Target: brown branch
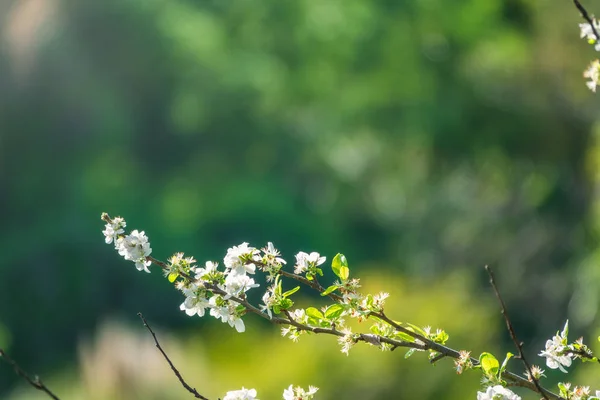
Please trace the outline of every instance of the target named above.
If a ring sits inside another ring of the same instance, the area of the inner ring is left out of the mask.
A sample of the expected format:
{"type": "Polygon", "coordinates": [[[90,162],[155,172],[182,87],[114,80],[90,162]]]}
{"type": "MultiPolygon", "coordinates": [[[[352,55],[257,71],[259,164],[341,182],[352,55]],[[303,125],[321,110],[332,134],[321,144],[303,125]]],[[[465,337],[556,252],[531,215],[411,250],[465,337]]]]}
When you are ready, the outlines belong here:
{"type": "Polygon", "coordinates": [[[207,400],[209,399],[198,393],[196,389],[188,385],[172,362],[162,348],[159,343],[154,332],[148,324],[142,313],[138,311],[138,315],[141,319],[144,325],[151,334],[154,340],[156,346],[168,363],[170,367],[184,388],[198,399],[207,400]]]}
{"type": "Polygon", "coordinates": [[[41,380],[37,375],[32,378],[11,358],[6,354],[4,350],[0,348],[0,357],[6,360],[6,362],[12,366],[16,374],[26,380],[30,385],[36,389],[44,392],[50,397],[55,400],[60,400],[41,380]]]}
{"type": "Polygon", "coordinates": [[[527,361],[523,352],[523,343],[518,340],[515,332],[507,312],[505,304],[496,285],[492,269],[486,265],[485,268],[489,276],[491,285],[500,304],[501,310],[509,333],[518,351],[518,358],[520,358],[536,388],[538,393],[542,395],[544,399],[549,400],[549,399],[544,390],[539,383],[538,379],[533,374],[531,366],[527,361]]]}
{"type": "Polygon", "coordinates": [[[582,17],[586,20],[588,24],[590,24],[592,30],[595,36],[597,41],[600,41],[600,36],[594,24],[594,20],[580,2],[579,0],[573,0],[573,2],[576,7],[580,13],[582,17]]]}
{"type": "MultiPolygon", "coordinates": [[[[419,342],[408,342],[390,339],[379,335],[361,334],[357,340],[372,344],[376,341],[392,344],[392,348],[403,347],[415,348],[421,350],[432,350],[451,358],[457,359],[461,356],[458,351],[433,341],[401,325],[388,317],[382,311],[377,313],[372,311],[369,315],[380,319],[398,330],[415,338],[419,342]]],[[[245,300],[231,295],[229,299],[244,306],[249,311],[275,324],[284,325],[292,325],[301,330],[338,336],[344,335],[333,328],[312,327],[298,323],[291,318],[270,317],[265,313],[245,300]]],[[[561,400],[559,396],[544,388],[536,381],[532,382],[517,374],[508,371],[504,373],[505,378],[515,385],[527,388],[543,395],[545,400],[561,400]]],[[[293,279],[308,286],[322,294],[325,289],[320,283],[290,272],[281,270],[277,272],[283,276],[293,279]]],[[[227,293],[214,284],[207,282],[203,282],[204,287],[219,295],[227,295],[227,293]]],[[[147,259],[165,271],[169,268],[167,264],[148,255],[147,259]]],[[[331,292],[328,297],[337,302],[343,301],[343,297],[331,292]]],[[[187,274],[180,274],[190,281],[196,281],[193,277],[187,274]]],[[[480,364],[478,359],[470,358],[474,366],[480,364]]],[[[260,262],[253,261],[254,264],[261,265],[260,262]]]]}

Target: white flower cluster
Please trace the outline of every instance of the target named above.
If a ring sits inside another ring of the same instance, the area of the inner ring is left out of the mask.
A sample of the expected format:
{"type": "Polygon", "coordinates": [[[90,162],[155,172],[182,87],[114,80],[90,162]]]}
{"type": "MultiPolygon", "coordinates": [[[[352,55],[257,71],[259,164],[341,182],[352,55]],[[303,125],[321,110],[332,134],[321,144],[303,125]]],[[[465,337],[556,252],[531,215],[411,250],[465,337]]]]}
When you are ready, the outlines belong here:
{"type": "Polygon", "coordinates": [[[242,389],[234,391],[228,391],[223,399],[224,400],[258,400],[260,399],[256,398],[258,392],[254,389],[246,389],[242,387],[242,389]]]}
{"type": "Polygon", "coordinates": [[[521,397],[517,395],[510,390],[506,388],[501,385],[497,385],[488,387],[485,392],[477,392],[477,400],[521,400],[521,397]]]}
{"type": "MultiPolygon", "coordinates": [[[[593,18],[592,21],[592,25],[587,22],[579,24],[580,30],[580,37],[585,39],[589,44],[593,45],[596,51],[600,51],[600,42],[594,31],[600,32],[600,22],[593,18]]],[[[594,92],[596,92],[596,88],[600,85],[600,60],[594,60],[584,72],[584,78],[589,79],[586,83],[587,87],[594,92]]]]}
{"type": "Polygon", "coordinates": [[[283,400],[309,400],[313,399],[315,394],[319,389],[319,388],[313,386],[309,386],[309,390],[307,391],[300,387],[293,387],[293,385],[290,385],[289,388],[284,390],[283,395],[283,400]]]}
{"type": "MultiPolygon", "coordinates": [[[[148,266],[152,263],[146,258],[151,254],[152,250],[147,237],[143,231],[134,230],[129,235],[124,235],[124,228],[126,224],[125,220],[119,216],[106,223],[103,233],[107,244],[114,243],[115,248],[121,256],[130,261],[134,262],[137,269],[149,273],[148,266]]],[[[101,218],[106,221],[109,217],[104,213],[101,218]]]]}
{"type": "Polygon", "coordinates": [[[563,367],[570,367],[572,363],[572,355],[565,352],[568,348],[568,341],[567,337],[568,333],[568,321],[567,321],[561,333],[557,333],[554,337],[546,342],[545,349],[539,355],[546,358],[546,365],[553,370],[559,368],[562,372],[567,373],[567,370],[563,367]]]}
{"type": "Polygon", "coordinates": [[[596,400],[600,399],[600,391],[596,391],[595,395],[591,395],[591,391],[589,386],[576,386],[571,390],[571,383],[559,383],[560,393],[561,398],[572,400],[596,400]]]}
{"type": "MultiPolygon", "coordinates": [[[[319,388],[313,386],[309,386],[309,390],[307,391],[300,387],[295,387],[291,384],[283,393],[283,400],[310,400],[314,399],[314,396],[319,389],[319,388]]],[[[223,400],[260,400],[256,397],[258,392],[254,389],[249,389],[243,388],[239,390],[231,391],[227,392],[223,400]]]]}
{"type": "Polygon", "coordinates": [[[600,85],[600,60],[594,60],[584,72],[583,77],[589,80],[585,83],[591,91],[596,92],[596,88],[600,85]]]}
{"type": "Polygon", "coordinates": [[[317,267],[322,264],[326,261],[326,257],[321,257],[319,253],[315,252],[308,254],[304,252],[299,252],[296,256],[296,264],[294,272],[296,274],[301,274],[311,270],[317,267]]]}
{"type": "MultiPolygon", "coordinates": [[[[218,263],[211,261],[207,261],[204,267],[188,266],[187,271],[195,274],[195,282],[180,282],[176,285],[186,297],[185,301],[180,305],[180,309],[190,316],[196,315],[203,317],[207,308],[210,315],[233,327],[239,332],[245,332],[245,326],[241,316],[244,312],[244,308],[230,299],[244,296],[248,290],[260,286],[247,274],[255,274],[256,268],[255,263],[261,261],[260,252],[256,248],[250,247],[247,242],[229,248],[224,258],[225,272],[218,271],[218,263]],[[209,290],[208,285],[219,290],[219,294],[213,290],[209,290]]],[[[171,270],[180,270],[172,266],[171,270]]]]}

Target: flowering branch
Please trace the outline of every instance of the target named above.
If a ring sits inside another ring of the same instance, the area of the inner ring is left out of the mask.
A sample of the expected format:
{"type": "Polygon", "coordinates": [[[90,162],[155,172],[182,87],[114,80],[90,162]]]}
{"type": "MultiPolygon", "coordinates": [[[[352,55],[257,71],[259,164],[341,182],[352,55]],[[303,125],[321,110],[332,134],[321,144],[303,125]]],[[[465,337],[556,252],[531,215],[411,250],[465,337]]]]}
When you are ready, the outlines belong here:
{"type": "Polygon", "coordinates": [[[25,380],[33,387],[38,390],[45,392],[48,396],[55,400],[59,400],[59,398],[45,385],[37,375],[32,378],[18,365],[18,363],[8,356],[3,349],[0,348],[0,357],[6,360],[6,362],[12,366],[16,374],[20,376],[25,380]]]}
{"type": "MultiPolygon", "coordinates": [[[[594,17],[590,15],[580,2],[579,0],[572,0],[586,22],[579,24],[580,30],[580,37],[586,39],[590,45],[594,45],[595,51],[600,51],[600,37],[599,33],[600,28],[600,24],[594,17]]],[[[586,85],[591,91],[596,92],[596,88],[600,85],[600,60],[596,59],[590,64],[583,74],[584,78],[589,79],[586,83],[586,85]]]]}
{"type": "Polygon", "coordinates": [[[148,324],[145,318],[141,312],[138,312],[137,316],[138,315],[142,321],[144,325],[151,334],[154,340],[156,346],[168,363],[171,369],[174,373],[184,388],[189,392],[193,394],[195,398],[205,400],[209,399],[198,393],[196,389],[187,384],[180,373],[174,365],[160,345],[156,336],[154,332],[148,324]]]}
{"type": "MultiPolygon", "coordinates": [[[[152,250],[144,232],[135,230],[128,234],[124,232],[125,222],[121,217],[111,218],[104,213],[101,218],[106,222],[105,239],[107,243],[114,243],[115,249],[127,260],[134,262],[138,270],[150,273],[149,267],[153,264],[161,268],[168,280],[187,297],[179,308],[190,316],[196,315],[203,317],[208,309],[210,315],[233,327],[239,332],[244,332],[245,326],[242,317],[249,312],[282,326],[282,335],[296,341],[305,333],[318,333],[335,336],[345,355],[359,341],[390,351],[402,347],[408,348],[407,358],[417,351],[428,351],[430,363],[434,363],[445,357],[454,358],[458,373],[471,368],[483,370],[486,392],[478,392],[478,400],[492,399],[519,400],[518,396],[504,386],[520,386],[541,394],[548,400],[564,398],[541,387],[539,383],[506,370],[506,365],[512,354],[508,355],[502,367],[491,353],[482,353],[479,359],[472,358],[467,351],[457,351],[446,346],[448,334],[440,329],[433,332],[430,327],[421,328],[409,323],[399,323],[388,317],[384,311],[385,300],[389,295],[385,293],[363,295],[359,290],[359,279],[349,277],[350,271],[345,255],[338,254],[332,259],[331,269],[339,279],[325,289],[316,278],[324,275],[320,267],[326,258],[315,252],[308,254],[301,251],[297,255],[293,273],[282,269],[286,262],[272,244],[260,250],[243,243],[228,249],[224,259],[225,271],[219,271],[217,262],[207,261],[204,267],[197,267],[194,257],[184,257],[183,253],[177,253],[165,263],[150,256],[152,250]],[[302,286],[283,292],[282,281],[286,277],[314,289],[322,296],[333,300],[333,304],[318,309],[313,307],[291,310],[294,303],[290,297],[302,286]],[[248,290],[259,286],[252,277],[258,270],[265,273],[267,281],[271,283],[262,299],[263,304],[258,307],[250,303],[245,296],[248,290]],[[359,321],[368,320],[375,322],[370,328],[371,333],[354,333],[345,323],[344,317],[354,318],[359,321]]],[[[284,393],[284,400],[311,399],[317,389],[311,387],[308,391],[290,386],[284,393]]],[[[244,399],[254,399],[255,391],[244,389],[229,393],[223,400],[244,399]]],[[[535,374],[534,368],[528,368],[528,376],[535,374]]]]}
{"type": "Polygon", "coordinates": [[[589,24],[592,31],[597,41],[600,41],[600,36],[598,33],[595,19],[589,15],[587,11],[580,2],[579,0],[573,0],[573,2],[576,8],[577,8],[581,15],[587,22],[589,24]]]}
{"type": "Polygon", "coordinates": [[[533,381],[537,391],[545,400],[549,400],[549,399],[544,390],[539,383],[539,374],[534,373],[534,369],[527,361],[523,352],[523,342],[518,340],[515,332],[507,312],[505,304],[496,285],[492,269],[486,265],[485,267],[490,279],[489,281],[500,304],[501,312],[502,313],[509,333],[518,351],[517,359],[519,357],[525,366],[527,372],[527,376],[533,381]]]}

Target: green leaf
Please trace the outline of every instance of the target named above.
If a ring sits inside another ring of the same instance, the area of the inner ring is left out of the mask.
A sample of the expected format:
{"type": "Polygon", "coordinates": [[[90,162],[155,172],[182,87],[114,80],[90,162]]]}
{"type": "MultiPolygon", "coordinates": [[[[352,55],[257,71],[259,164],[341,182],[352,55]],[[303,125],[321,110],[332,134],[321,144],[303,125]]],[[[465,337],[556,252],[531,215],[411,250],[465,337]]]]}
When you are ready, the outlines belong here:
{"type": "Polygon", "coordinates": [[[506,356],[498,373],[498,377],[500,377],[500,376],[505,370],[509,360],[514,356],[514,354],[510,352],[507,352],[506,356]]]}
{"type": "Polygon", "coordinates": [[[423,336],[427,338],[428,336],[426,332],[424,331],[419,327],[413,324],[409,323],[404,323],[410,327],[408,329],[423,336]]]}
{"type": "Polygon", "coordinates": [[[281,300],[279,305],[282,310],[286,310],[293,306],[293,304],[294,304],[292,300],[287,298],[281,300]]]}
{"type": "Polygon", "coordinates": [[[330,285],[322,294],[321,292],[321,296],[326,296],[330,294],[339,288],[338,287],[337,285],[330,285]]]}
{"type": "Polygon", "coordinates": [[[282,297],[286,298],[297,292],[300,288],[300,286],[295,287],[295,288],[285,292],[286,293],[283,293],[282,297]]]}
{"type": "Polygon", "coordinates": [[[567,320],[564,327],[562,333],[561,331],[561,336],[565,338],[567,338],[568,334],[568,320],[567,320]]]}
{"type": "Polygon", "coordinates": [[[327,308],[325,312],[325,317],[329,319],[334,319],[340,317],[341,315],[344,311],[344,307],[339,304],[334,304],[327,308]]]}
{"type": "Polygon", "coordinates": [[[411,348],[413,349],[409,349],[406,353],[404,357],[406,359],[407,359],[411,356],[413,355],[416,350],[417,349],[411,348]]]}
{"type": "Polygon", "coordinates": [[[168,281],[172,283],[178,278],[179,274],[178,272],[171,272],[168,276],[168,281]]]}
{"type": "Polygon", "coordinates": [[[348,265],[346,257],[343,254],[339,253],[332,259],[332,270],[336,276],[343,280],[347,279],[349,272],[348,265]],[[345,269],[345,272],[342,270],[345,269]]]}
{"type": "Polygon", "coordinates": [[[406,342],[414,342],[415,340],[414,338],[407,334],[403,332],[396,332],[394,335],[394,337],[402,340],[406,342]]]}
{"type": "Polygon", "coordinates": [[[321,311],[316,308],[312,307],[308,307],[305,311],[308,316],[314,318],[318,319],[322,319],[325,318],[321,311]]]}
{"type": "Polygon", "coordinates": [[[273,311],[275,314],[279,314],[281,313],[281,309],[279,305],[273,305],[273,311]]]}
{"type": "Polygon", "coordinates": [[[499,363],[497,359],[490,353],[485,352],[480,355],[479,361],[482,368],[485,374],[489,376],[494,376],[498,373],[499,367],[499,363]]]}

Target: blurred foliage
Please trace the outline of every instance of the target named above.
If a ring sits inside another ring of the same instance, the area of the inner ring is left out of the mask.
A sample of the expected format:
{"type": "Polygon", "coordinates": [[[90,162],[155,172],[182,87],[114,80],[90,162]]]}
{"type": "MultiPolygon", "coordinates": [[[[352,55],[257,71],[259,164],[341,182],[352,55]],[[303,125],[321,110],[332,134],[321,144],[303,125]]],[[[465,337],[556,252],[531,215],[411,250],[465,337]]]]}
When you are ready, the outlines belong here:
{"type": "MultiPolygon", "coordinates": [[[[40,374],[71,368],[79,339],[90,336],[107,317],[116,315],[133,322],[137,311],[171,329],[207,330],[220,338],[226,329],[178,314],[179,295],[156,276],[140,275],[102,242],[100,212],[126,217],[130,227],[145,230],[159,259],[181,250],[201,260],[221,258],[228,246],[246,241],[258,246],[273,240],[290,260],[297,250],[318,251],[330,257],[342,250],[362,274],[372,262],[393,280],[402,275],[435,285],[454,271],[475,281],[463,290],[469,304],[478,303],[477,285],[485,284],[480,266],[493,264],[515,322],[533,351],[570,316],[574,330],[598,326],[598,203],[595,196],[599,163],[597,99],[586,90],[581,73],[590,57],[588,45],[578,42],[578,15],[572,5],[524,0],[458,0],[450,5],[439,0],[401,2],[386,0],[102,0],[6,0],[0,4],[0,212],[3,228],[0,234],[0,342],[19,360],[40,374]]],[[[385,354],[363,358],[353,356],[367,364],[393,362],[394,371],[421,371],[421,364],[385,354]]],[[[474,318],[471,305],[463,314],[442,313],[451,337],[468,331],[450,329],[450,321],[474,318]]],[[[425,387],[422,398],[436,398],[445,385],[463,385],[453,376],[451,381],[425,387]]],[[[460,294],[431,289],[432,309],[460,294]]],[[[0,373],[0,394],[15,384],[16,376],[0,373]]],[[[477,329],[471,338],[476,344],[493,333],[477,329]]],[[[418,303],[399,312],[424,312],[418,303]]],[[[434,314],[421,324],[439,324],[434,314]]],[[[391,393],[383,381],[380,396],[391,393]]],[[[399,300],[401,290],[388,289],[399,300]]]]}

